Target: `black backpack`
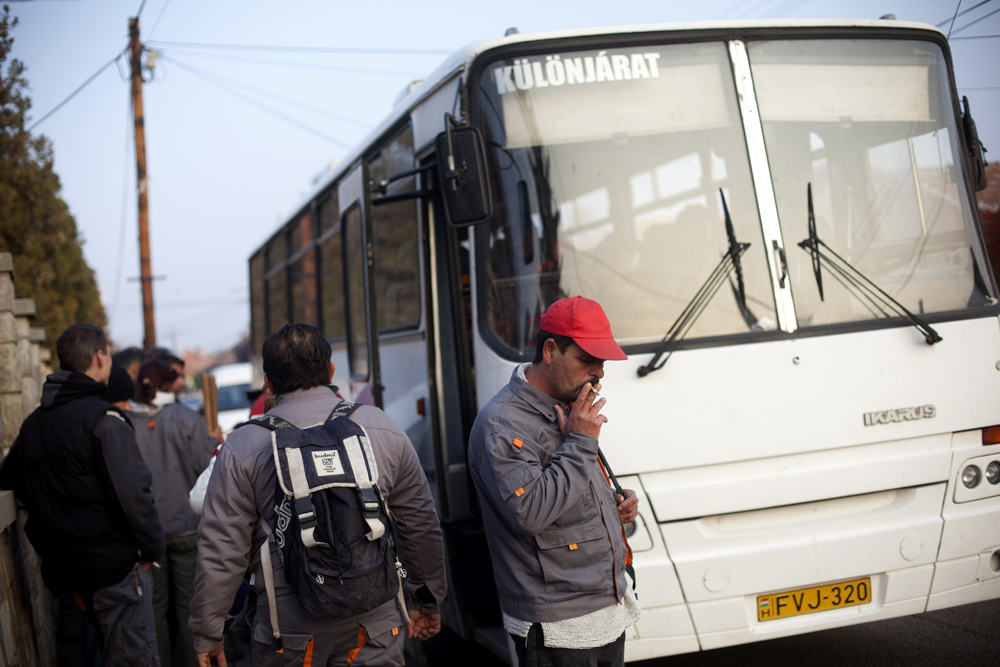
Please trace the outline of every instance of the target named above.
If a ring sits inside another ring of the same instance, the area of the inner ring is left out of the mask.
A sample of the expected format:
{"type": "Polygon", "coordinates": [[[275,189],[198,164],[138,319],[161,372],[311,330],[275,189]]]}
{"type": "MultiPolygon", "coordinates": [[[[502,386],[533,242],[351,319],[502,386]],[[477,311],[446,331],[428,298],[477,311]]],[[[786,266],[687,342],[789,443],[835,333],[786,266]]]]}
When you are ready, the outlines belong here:
{"type": "MultiPolygon", "coordinates": [[[[325,422],[301,430],[280,417],[266,415],[240,425],[253,424],[270,429],[277,476],[275,495],[275,526],[264,528],[279,548],[287,581],[301,606],[314,617],[327,618],[354,615],[368,611],[396,597],[406,574],[396,555],[391,521],[377,485],[378,471],[370,442],[363,428],[348,418],[360,405],[344,401],[338,404],[325,422]]],[[[269,597],[274,595],[269,546],[265,543],[261,550],[266,585],[270,584],[269,597]]],[[[273,622],[276,642],[280,647],[280,632],[273,622]]]]}

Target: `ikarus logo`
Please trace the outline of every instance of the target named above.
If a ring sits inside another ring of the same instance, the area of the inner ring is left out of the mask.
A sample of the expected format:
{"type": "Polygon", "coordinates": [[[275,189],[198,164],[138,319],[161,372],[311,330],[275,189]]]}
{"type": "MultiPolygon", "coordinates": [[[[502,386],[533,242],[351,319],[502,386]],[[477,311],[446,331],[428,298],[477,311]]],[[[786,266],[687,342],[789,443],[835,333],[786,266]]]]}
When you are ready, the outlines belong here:
{"type": "Polygon", "coordinates": [[[564,58],[560,55],[547,55],[544,60],[516,59],[512,65],[498,66],[493,72],[499,94],[539,88],[629,80],[659,78],[658,60],[660,56],[659,52],[623,54],[610,54],[606,51],[601,51],[595,56],[564,58]]]}
{"type": "Polygon", "coordinates": [[[936,415],[936,407],[933,405],[923,405],[925,406],[912,407],[864,413],[864,422],[865,426],[871,426],[892,423],[896,423],[917,420],[934,418],[936,415]]]}

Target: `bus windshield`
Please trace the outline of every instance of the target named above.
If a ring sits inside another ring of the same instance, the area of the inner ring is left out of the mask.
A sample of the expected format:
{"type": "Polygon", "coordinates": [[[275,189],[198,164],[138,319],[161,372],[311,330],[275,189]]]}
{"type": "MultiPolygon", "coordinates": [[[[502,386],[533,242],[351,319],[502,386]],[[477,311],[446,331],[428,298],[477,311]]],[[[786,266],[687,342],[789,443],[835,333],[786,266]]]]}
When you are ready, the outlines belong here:
{"type": "MultiPolygon", "coordinates": [[[[728,203],[737,242],[750,244],[742,259],[747,311],[740,308],[735,276],[728,277],[688,334],[689,339],[777,329],[775,304],[739,105],[726,43],[713,42],[556,53],[508,58],[488,65],[479,86],[480,116],[490,158],[491,180],[499,186],[502,203],[489,226],[484,248],[486,322],[493,335],[516,355],[531,355],[540,314],[558,298],[582,294],[603,304],[620,344],[635,345],[660,340],[728,251],[722,197],[728,203]]],[[[859,298],[834,283],[821,303],[808,253],[794,246],[807,237],[807,184],[813,183],[819,237],[913,312],[938,312],[985,304],[985,287],[975,287],[974,253],[978,251],[971,210],[959,186],[958,145],[943,56],[933,44],[873,42],[866,52],[863,40],[844,40],[836,49],[824,41],[751,43],[749,50],[760,107],[799,327],[879,317],[859,298]],[[877,68],[855,68],[866,56],[877,68]]]]}
{"type": "Polygon", "coordinates": [[[914,313],[935,313],[985,305],[988,300],[972,208],[964,190],[955,114],[952,106],[946,62],[939,47],[926,41],[844,40],[760,41],[747,45],[787,254],[798,323],[803,327],[869,319],[882,314],[876,304],[836,281],[838,275],[826,271],[822,300],[808,253],[794,246],[808,236],[807,189],[813,192],[817,236],[832,250],[914,313]]]}

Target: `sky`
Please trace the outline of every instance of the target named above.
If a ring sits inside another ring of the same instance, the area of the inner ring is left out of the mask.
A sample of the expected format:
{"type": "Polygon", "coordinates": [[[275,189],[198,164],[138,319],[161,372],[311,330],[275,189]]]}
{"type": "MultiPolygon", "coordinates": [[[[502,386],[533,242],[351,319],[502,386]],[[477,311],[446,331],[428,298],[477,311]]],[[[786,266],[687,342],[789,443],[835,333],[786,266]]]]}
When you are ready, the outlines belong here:
{"type": "MultiPolygon", "coordinates": [[[[200,348],[210,352],[231,348],[245,335],[249,325],[248,259],[311,189],[315,179],[389,113],[396,96],[412,81],[432,71],[450,52],[472,42],[500,37],[511,26],[523,33],[560,29],[693,20],[761,18],[876,18],[892,12],[900,19],[939,24],[955,15],[958,0],[703,0],[699,2],[576,0],[431,1],[179,0],[27,0],[10,2],[11,14],[19,18],[12,55],[27,66],[32,123],[41,119],[128,45],[128,18],[140,13],[141,40],[161,53],[153,81],[144,85],[150,236],[154,289],[158,343],[179,351],[200,348]],[[168,42],[409,50],[409,54],[383,55],[193,49],[168,42]]],[[[62,192],[84,241],[84,253],[102,291],[112,340],[121,347],[142,344],[143,330],[139,274],[135,163],[127,58],[120,59],[34,130],[52,140],[62,192]]],[[[1000,34],[1000,0],[963,0],[953,30],[951,45],[959,94],[968,96],[982,143],[1000,157],[1000,38],[971,38],[1000,34]]]]}

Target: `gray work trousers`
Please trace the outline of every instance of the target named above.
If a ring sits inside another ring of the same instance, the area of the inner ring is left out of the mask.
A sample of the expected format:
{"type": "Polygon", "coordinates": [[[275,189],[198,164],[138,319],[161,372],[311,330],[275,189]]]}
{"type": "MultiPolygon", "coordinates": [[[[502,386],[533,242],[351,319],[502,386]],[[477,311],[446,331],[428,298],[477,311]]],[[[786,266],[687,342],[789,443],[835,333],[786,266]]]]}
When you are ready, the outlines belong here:
{"type": "Polygon", "coordinates": [[[266,599],[262,595],[257,609],[253,637],[253,667],[283,667],[287,665],[310,665],[317,667],[404,667],[404,643],[407,631],[407,624],[397,601],[391,600],[370,611],[359,615],[329,619],[315,619],[296,604],[278,604],[278,622],[281,629],[283,650],[279,653],[274,649],[266,599]]]}
{"type": "Polygon", "coordinates": [[[91,623],[98,631],[101,639],[102,667],[159,667],[152,604],[152,578],[147,567],[139,563],[119,582],[89,593],[77,594],[91,623]]]}
{"type": "Polygon", "coordinates": [[[166,554],[152,570],[153,578],[153,603],[158,650],[161,664],[165,667],[179,666],[184,667],[197,667],[197,660],[193,647],[193,638],[188,626],[190,614],[190,601],[193,596],[197,554],[197,533],[166,536],[166,554]],[[176,620],[175,638],[171,638],[169,618],[171,614],[176,620]]]}

